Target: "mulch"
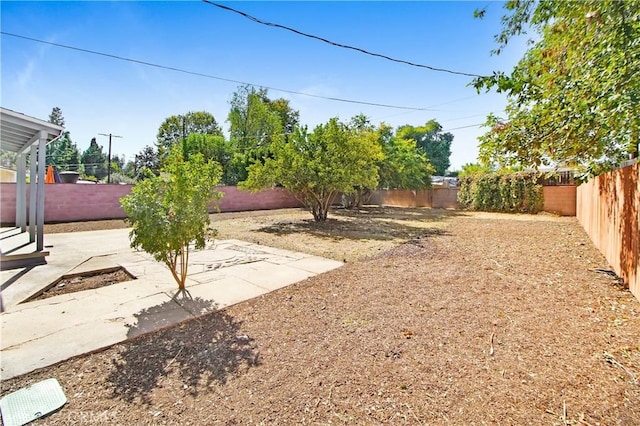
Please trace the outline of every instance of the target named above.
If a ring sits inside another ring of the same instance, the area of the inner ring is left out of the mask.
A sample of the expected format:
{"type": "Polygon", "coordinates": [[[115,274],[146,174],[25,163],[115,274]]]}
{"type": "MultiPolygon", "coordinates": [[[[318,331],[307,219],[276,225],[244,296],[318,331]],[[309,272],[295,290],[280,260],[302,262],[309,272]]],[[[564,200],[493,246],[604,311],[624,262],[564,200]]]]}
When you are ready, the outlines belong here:
{"type": "Polygon", "coordinates": [[[341,268],[175,327],[0,383],[2,395],[48,377],[57,377],[70,400],[62,410],[42,420],[41,424],[315,424],[479,424],[640,425],[640,303],[614,279],[597,271],[609,268],[574,218],[463,215],[451,218],[442,233],[420,236],[371,258],[346,264],[341,268]]]}

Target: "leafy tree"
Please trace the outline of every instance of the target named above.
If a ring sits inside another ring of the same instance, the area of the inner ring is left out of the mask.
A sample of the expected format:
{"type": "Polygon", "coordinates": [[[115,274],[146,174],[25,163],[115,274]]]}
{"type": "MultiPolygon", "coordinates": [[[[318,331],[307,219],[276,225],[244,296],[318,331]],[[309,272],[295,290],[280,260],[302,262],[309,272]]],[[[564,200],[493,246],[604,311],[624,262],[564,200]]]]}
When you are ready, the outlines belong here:
{"type": "Polygon", "coordinates": [[[205,160],[214,160],[222,166],[223,174],[221,183],[226,184],[236,184],[235,169],[232,162],[234,158],[235,149],[229,142],[225,140],[223,136],[217,136],[205,134],[191,134],[185,141],[184,151],[188,157],[196,153],[200,153],[204,156],[205,160]]]}
{"type": "MultiPolygon", "coordinates": [[[[378,143],[382,145],[382,132],[376,132],[376,128],[371,123],[368,117],[363,114],[359,114],[352,117],[347,125],[348,129],[352,132],[362,135],[368,133],[373,137],[375,137],[378,143]]],[[[368,201],[373,192],[377,188],[360,185],[356,187],[354,192],[347,194],[342,194],[342,206],[349,209],[358,208],[368,201]]],[[[384,160],[382,159],[378,161],[379,173],[380,171],[381,164],[384,160]]],[[[380,182],[376,181],[376,185],[380,182]]]]}
{"type": "Polygon", "coordinates": [[[95,137],[91,139],[90,146],[83,152],[81,160],[83,165],[85,174],[88,176],[92,176],[99,180],[106,176],[107,176],[107,164],[108,160],[107,156],[103,151],[103,147],[97,143],[96,138],[95,137]]]}
{"type": "Polygon", "coordinates": [[[120,156],[116,154],[117,155],[112,155],[111,161],[112,165],[112,172],[121,172],[123,169],[125,165],[125,157],[124,155],[120,156]]]}
{"type": "Polygon", "coordinates": [[[382,146],[384,157],[380,164],[380,179],[379,186],[382,188],[409,189],[414,190],[423,189],[431,185],[431,176],[434,170],[426,156],[421,150],[417,149],[416,140],[409,138],[404,139],[394,136],[390,127],[382,125],[380,130],[382,146]]]}
{"type": "Polygon", "coordinates": [[[47,145],[46,150],[46,165],[53,165],[58,171],[79,171],[81,160],[80,154],[76,144],[72,142],[69,131],[65,131],[59,138],[47,145]]]}
{"type": "MultiPolygon", "coordinates": [[[[410,189],[414,190],[426,188],[431,185],[430,177],[433,172],[433,168],[423,152],[417,148],[416,143],[413,139],[400,139],[395,136],[391,127],[383,123],[377,128],[371,123],[367,116],[360,114],[351,118],[348,126],[352,132],[363,134],[369,133],[379,144],[384,155],[377,163],[379,171],[378,188],[410,189]]],[[[344,195],[343,204],[346,208],[358,207],[366,201],[376,187],[359,187],[353,195],[344,195]]]]}
{"type": "Polygon", "coordinates": [[[282,108],[274,109],[267,97],[267,89],[257,89],[252,86],[242,86],[234,93],[230,102],[231,108],[227,119],[230,124],[230,138],[237,146],[240,151],[255,150],[261,148],[268,147],[274,137],[279,137],[284,131],[282,116],[288,114],[282,108]]]}
{"type": "Polygon", "coordinates": [[[270,155],[270,146],[274,139],[284,135],[284,141],[288,141],[289,135],[299,123],[299,113],[291,108],[288,100],[280,99],[271,100],[266,89],[257,89],[249,85],[239,87],[230,101],[231,108],[227,120],[230,124],[230,139],[235,151],[229,170],[229,176],[237,182],[247,179],[247,167],[255,161],[262,161],[270,155]]]}
{"type": "Polygon", "coordinates": [[[160,165],[160,159],[156,150],[152,146],[146,145],[134,158],[134,174],[136,179],[139,180],[151,175],[156,175],[159,173],[160,165]]]}
{"type": "Polygon", "coordinates": [[[567,2],[562,0],[520,1],[512,0],[505,4],[506,14],[503,18],[503,30],[495,37],[500,46],[493,52],[499,54],[513,37],[523,34],[529,26],[538,37],[509,75],[497,71],[490,77],[476,79],[472,84],[479,90],[493,88],[508,95],[507,118],[489,116],[486,124],[489,130],[481,139],[480,154],[481,161],[532,166],[564,164],[583,167],[587,174],[595,174],[607,169],[629,155],[637,156],[640,137],[640,61],[640,0],[567,2]]]}
{"type": "Polygon", "coordinates": [[[191,134],[206,134],[222,136],[222,130],[215,119],[213,115],[205,111],[198,112],[189,112],[183,115],[177,115],[171,116],[165,119],[158,130],[156,146],[161,160],[167,155],[172,146],[182,141],[191,134]]]}
{"type": "Polygon", "coordinates": [[[154,256],[157,261],[166,263],[178,285],[179,293],[188,294],[185,287],[191,245],[196,249],[203,249],[208,239],[215,237],[216,231],[210,227],[208,206],[222,195],[214,190],[221,174],[220,166],[212,160],[206,162],[202,154],[196,153],[185,160],[179,147],[175,147],[171,150],[164,168],[159,175],[137,182],[129,195],[121,199],[122,206],[132,227],[130,234],[131,247],[141,249],[154,256]]]}
{"type": "Polygon", "coordinates": [[[332,202],[337,193],[353,194],[359,187],[377,187],[378,167],[376,163],[383,158],[382,150],[373,132],[354,132],[346,125],[333,118],[328,123],[317,126],[312,133],[308,134],[306,128],[296,129],[287,143],[282,136],[274,140],[271,149],[272,155],[261,162],[256,162],[249,167],[247,180],[241,183],[241,188],[255,191],[276,185],[280,185],[292,192],[311,212],[315,220],[319,222],[325,221],[332,202]]]}
{"type": "Polygon", "coordinates": [[[125,165],[122,170],[123,174],[128,177],[134,180],[134,182],[137,176],[136,171],[136,165],[134,161],[130,160],[125,164],[125,165]]]}
{"type": "MultiPolygon", "coordinates": [[[[46,164],[55,166],[59,171],[77,171],[80,167],[80,154],[76,144],[72,142],[69,131],[64,131],[60,137],[46,146],[46,164]]],[[[60,107],[54,107],[49,116],[49,122],[61,126],[65,126],[65,121],[60,107]]]]}
{"type": "Polygon", "coordinates": [[[453,140],[453,136],[450,132],[442,133],[442,127],[436,120],[431,120],[423,126],[416,127],[408,125],[402,126],[396,131],[396,136],[401,139],[413,139],[416,143],[417,147],[424,152],[434,169],[435,174],[439,176],[444,176],[450,165],[451,145],[453,140]]]}
{"type": "Polygon", "coordinates": [[[272,100],[267,97],[266,92],[262,99],[264,103],[268,106],[271,111],[277,114],[281,124],[281,128],[285,135],[285,140],[288,140],[288,135],[292,133],[295,128],[299,125],[299,111],[292,109],[289,104],[289,100],[282,98],[272,100]]]}

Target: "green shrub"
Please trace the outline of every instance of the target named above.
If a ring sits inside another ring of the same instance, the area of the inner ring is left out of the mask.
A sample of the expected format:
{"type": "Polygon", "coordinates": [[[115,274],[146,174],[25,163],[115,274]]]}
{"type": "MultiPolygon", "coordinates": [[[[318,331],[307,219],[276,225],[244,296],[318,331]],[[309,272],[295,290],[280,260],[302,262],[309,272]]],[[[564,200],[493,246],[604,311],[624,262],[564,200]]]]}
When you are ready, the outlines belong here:
{"type": "MultiPolygon", "coordinates": [[[[110,182],[113,184],[118,184],[122,183],[127,184],[133,184],[135,183],[135,179],[130,178],[132,177],[127,176],[120,172],[116,172],[111,174],[110,178],[110,182]]],[[[101,182],[106,183],[107,183],[108,177],[104,177],[101,182]]]]}
{"type": "Polygon", "coordinates": [[[523,172],[507,173],[495,172],[491,173],[481,173],[460,177],[460,189],[458,195],[458,201],[461,207],[471,210],[522,213],[537,213],[543,209],[543,187],[537,183],[539,176],[535,173],[527,173],[523,172]]]}

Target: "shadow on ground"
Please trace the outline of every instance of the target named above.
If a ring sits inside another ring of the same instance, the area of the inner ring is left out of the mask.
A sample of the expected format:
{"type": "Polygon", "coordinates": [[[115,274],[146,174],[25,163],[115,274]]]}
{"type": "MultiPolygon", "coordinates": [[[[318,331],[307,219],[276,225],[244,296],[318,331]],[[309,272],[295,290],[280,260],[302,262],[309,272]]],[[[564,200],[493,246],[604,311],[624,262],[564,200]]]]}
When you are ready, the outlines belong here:
{"type": "Polygon", "coordinates": [[[311,218],[303,220],[287,222],[279,222],[258,229],[259,232],[282,235],[303,233],[322,238],[362,240],[378,240],[383,241],[401,239],[409,240],[436,235],[447,235],[446,231],[438,228],[439,224],[449,218],[465,214],[458,211],[435,209],[382,206],[366,206],[359,209],[350,210],[341,208],[335,208],[330,211],[327,221],[323,223],[316,222],[311,218]]]}
{"type": "MultiPolygon", "coordinates": [[[[172,305],[178,302],[191,312],[210,312],[193,320],[186,321],[180,326],[136,338],[121,347],[119,354],[112,362],[114,367],[106,380],[115,397],[131,402],[138,399],[144,403],[150,403],[153,390],[160,387],[165,380],[178,381],[181,386],[170,385],[195,395],[200,388],[206,388],[212,382],[225,383],[229,375],[233,375],[240,369],[257,365],[257,355],[252,344],[252,339],[241,332],[241,322],[235,320],[223,311],[216,310],[216,304],[199,298],[184,297],[180,299],[173,299],[162,304],[145,310],[136,315],[143,323],[157,317],[158,312],[174,309],[172,305]]],[[[131,334],[136,334],[135,329],[145,325],[138,323],[131,334]]],[[[160,321],[155,325],[163,325],[160,321]]]]}

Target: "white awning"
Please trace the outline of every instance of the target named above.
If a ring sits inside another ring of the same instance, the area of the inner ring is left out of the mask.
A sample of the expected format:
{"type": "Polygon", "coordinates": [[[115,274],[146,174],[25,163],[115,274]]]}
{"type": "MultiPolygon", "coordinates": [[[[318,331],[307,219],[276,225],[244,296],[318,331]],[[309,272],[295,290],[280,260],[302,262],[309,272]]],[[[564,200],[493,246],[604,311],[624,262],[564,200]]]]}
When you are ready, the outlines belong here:
{"type": "MultiPolygon", "coordinates": [[[[65,128],[61,126],[7,109],[0,107],[0,148],[7,151],[17,153],[16,164],[17,168],[16,191],[16,215],[15,226],[20,228],[22,232],[26,232],[27,224],[29,229],[29,243],[36,242],[36,252],[43,252],[44,245],[43,240],[45,187],[44,182],[46,163],[46,144],[61,135],[65,128]],[[26,161],[27,153],[30,157],[29,166],[30,170],[29,179],[29,194],[27,198],[26,176],[26,161]],[[27,211],[27,199],[30,206],[27,211]]],[[[8,260],[7,256],[2,257],[8,260]]]]}
{"type": "Polygon", "coordinates": [[[0,147],[4,150],[19,153],[26,151],[32,144],[39,142],[40,132],[45,132],[47,141],[51,141],[62,134],[64,128],[60,126],[4,108],[0,107],[0,147]]]}

